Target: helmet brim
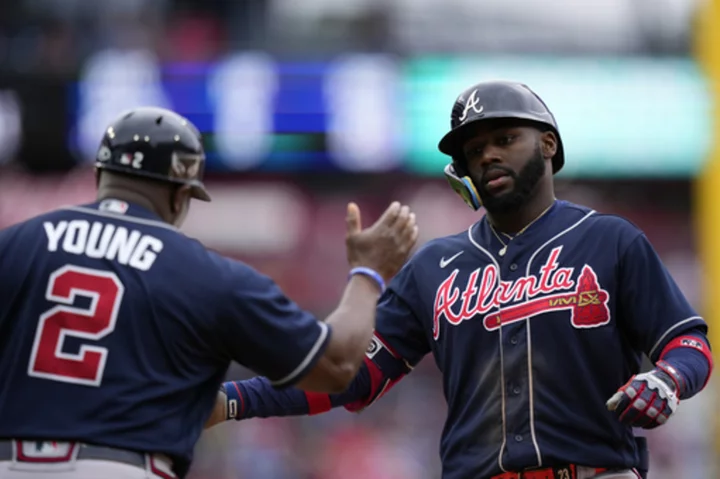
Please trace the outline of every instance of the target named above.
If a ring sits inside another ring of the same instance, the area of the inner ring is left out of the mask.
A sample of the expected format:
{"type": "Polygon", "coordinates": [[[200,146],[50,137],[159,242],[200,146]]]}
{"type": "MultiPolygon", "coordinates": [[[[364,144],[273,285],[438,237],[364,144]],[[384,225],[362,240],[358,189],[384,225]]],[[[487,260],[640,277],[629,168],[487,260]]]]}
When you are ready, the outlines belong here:
{"type": "Polygon", "coordinates": [[[555,134],[558,140],[557,151],[552,161],[553,169],[553,174],[561,169],[564,164],[564,148],[559,133],[555,127],[549,123],[538,120],[537,116],[522,112],[503,112],[501,113],[490,113],[468,121],[454,128],[444,135],[438,144],[438,149],[443,153],[454,158],[462,158],[464,155],[462,149],[463,144],[471,138],[473,132],[479,123],[490,120],[518,120],[524,122],[528,122],[550,128],[555,134]]]}
{"type": "Polygon", "coordinates": [[[209,194],[202,183],[197,184],[192,184],[191,192],[191,196],[196,199],[207,202],[211,202],[211,198],[209,194]]]}
{"type": "Polygon", "coordinates": [[[203,201],[210,202],[211,198],[204,185],[201,181],[197,180],[186,181],[180,180],[149,172],[137,171],[134,172],[114,165],[98,162],[96,162],[95,167],[97,172],[104,170],[125,175],[137,176],[161,182],[167,182],[171,184],[181,185],[190,185],[190,189],[191,197],[203,201]]]}

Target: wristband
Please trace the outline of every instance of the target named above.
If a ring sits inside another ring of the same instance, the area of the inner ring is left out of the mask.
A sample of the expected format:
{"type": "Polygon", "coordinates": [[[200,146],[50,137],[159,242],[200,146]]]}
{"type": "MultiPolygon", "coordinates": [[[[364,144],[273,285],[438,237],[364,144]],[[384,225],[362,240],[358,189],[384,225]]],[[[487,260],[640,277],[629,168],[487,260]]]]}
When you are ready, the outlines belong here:
{"type": "Polygon", "coordinates": [[[376,282],[382,293],[385,291],[386,287],[385,282],[383,278],[379,273],[372,269],[367,267],[355,267],[350,270],[348,278],[349,279],[354,275],[359,274],[368,276],[376,282]]]}
{"type": "Polygon", "coordinates": [[[667,381],[671,382],[670,386],[674,389],[678,397],[682,396],[686,389],[685,385],[685,381],[682,375],[678,371],[677,369],[667,362],[663,360],[661,360],[656,363],[656,369],[666,376],[667,376],[667,381]]]}
{"type": "Polygon", "coordinates": [[[231,381],[223,383],[220,390],[226,393],[226,420],[230,420],[233,419],[238,421],[242,419],[245,412],[245,402],[242,394],[236,382],[231,381]]]}

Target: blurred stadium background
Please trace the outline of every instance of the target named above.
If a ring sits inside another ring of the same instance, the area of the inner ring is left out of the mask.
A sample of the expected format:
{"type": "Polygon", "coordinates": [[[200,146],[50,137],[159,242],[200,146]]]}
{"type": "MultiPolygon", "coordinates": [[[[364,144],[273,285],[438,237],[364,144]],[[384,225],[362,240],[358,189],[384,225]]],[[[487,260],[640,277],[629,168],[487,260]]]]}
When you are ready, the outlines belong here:
{"type": "MultiPolygon", "coordinates": [[[[409,202],[418,214],[423,240],[459,231],[478,219],[446,185],[441,173],[446,160],[435,147],[449,123],[449,109],[458,91],[480,80],[502,78],[526,82],[546,100],[558,119],[569,159],[558,181],[558,197],[626,216],[645,230],[689,298],[716,325],[720,314],[720,193],[718,98],[720,88],[720,7],[717,0],[483,0],[7,0],[0,3],[0,228],[60,205],[92,200],[94,193],[92,160],[104,126],[120,111],[138,105],[165,105],[192,119],[207,136],[209,186],[214,202],[195,206],[184,230],[210,247],[247,261],[276,279],[293,299],[321,316],[333,309],[345,280],[344,215],[347,200],[357,200],[369,221],[394,198],[409,202]]],[[[261,420],[222,424],[205,434],[198,446],[191,479],[433,479],[439,477],[438,444],[445,408],[438,372],[432,360],[428,359],[381,401],[358,416],[339,410],[319,417],[261,420]]],[[[720,477],[716,467],[718,403],[713,380],[709,391],[683,404],[670,424],[650,433],[653,479],[720,477]]],[[[249,372],[235,365],[229,378],[247,378],[249,372]]],[[[714,331],[715,349],[720,348],[720,336],[714,331]]]]}

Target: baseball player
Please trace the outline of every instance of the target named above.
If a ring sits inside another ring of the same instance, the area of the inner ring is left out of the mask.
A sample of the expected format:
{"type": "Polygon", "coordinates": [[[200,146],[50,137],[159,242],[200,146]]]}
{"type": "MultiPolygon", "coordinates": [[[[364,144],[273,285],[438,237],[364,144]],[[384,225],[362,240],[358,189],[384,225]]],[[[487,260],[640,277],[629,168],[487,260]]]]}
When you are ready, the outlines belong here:
{"type": "Polygon", "coordinates": [[[646,476],[648,459],[645,441],[634,436],[632,427],[651,429],[665,423],[681,402],[702,390],[711,374],[712,363],[706,323],[688,303],[644,234],[627,220],[554,198],[553,176],[565,163],[563,145],[554,117],[540,97],[522,83],[488,82],[473,86],[458,97],[451,111],[451,131],[439,142],[439,150],[453,158],[445,170],[448,181],[473,210],[484,207],[486,214],[466,231],[426,243],[392,281],[379,301],[376,328],[363,367],[343,394],[315,394],[294,389],[274,390],[266,378],[224,383],[228,419],[323,413],[338,405],[359,412],[384,395],[429,353],[442,373],[448,413],[440,445],[443,479],[628,479],[646,476]],[[643,353],[652,361],[654,369],[640,373],[643,353]]]}
{"type": "Polygon", "coordinates": [[[337,308],[323,323],[298,307],[268,278],[243,263],[224,258],[178,231],[192,199],[211,200],[202,182],[205,160],[199,131],[184,118],[168,110],[147,107],[124,113],[107,129],[97,155],[98,200],[92,204],[63,208],[0,231],[0,479],[180,478],[187,474],[194,446],[211,412],[232,359],[268,378],[273,388],[294,385],[303,390],[329,393],[345,391],[360,367],[373,330],[377,301],[387,282],[403,265],[418,236],[413,213],[394,202],[373,226],[362,230],[357,205],[349,204],[347,223],[347,254],[351,269],[347,286],[337,308]]]}

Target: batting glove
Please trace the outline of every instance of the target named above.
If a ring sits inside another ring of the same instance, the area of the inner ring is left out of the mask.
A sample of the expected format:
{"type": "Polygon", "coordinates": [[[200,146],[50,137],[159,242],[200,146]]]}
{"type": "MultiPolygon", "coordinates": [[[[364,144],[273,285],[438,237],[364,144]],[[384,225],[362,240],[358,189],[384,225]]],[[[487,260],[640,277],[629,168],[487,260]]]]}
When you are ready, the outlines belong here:
{"type": "Polygon", "coordinates": [[[664,361],[657,361],[655,369],[646,373],[635,375],[606,402],[608,410],[613,411],[621,423],[629,426],[647,429],[652,429],[665,423],[675,411],[679,403],[679,398],[684,388],[684,381],[678,372],[670,365],[664,361]]]}

